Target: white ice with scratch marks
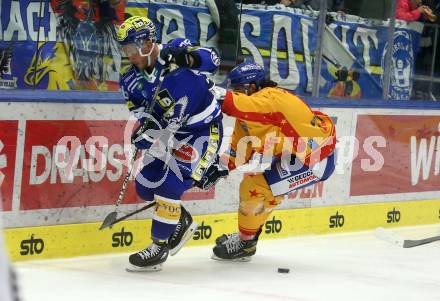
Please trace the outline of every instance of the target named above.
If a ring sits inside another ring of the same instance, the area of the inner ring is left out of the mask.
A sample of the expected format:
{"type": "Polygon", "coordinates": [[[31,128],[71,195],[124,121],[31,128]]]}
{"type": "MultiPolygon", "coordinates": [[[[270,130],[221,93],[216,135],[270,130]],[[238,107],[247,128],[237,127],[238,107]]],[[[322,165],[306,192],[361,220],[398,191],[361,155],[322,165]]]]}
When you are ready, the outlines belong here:
{"type": "MultiPolygon", "coordinates": [[[[27,262],[17,264],[24,301],[134,301],[145,300],[150,301],[177,300],[230,301],[241,300],[258,301],[277,300],[322,301],[334,300],[341,301],[377,301],[440,300],[440,241],[411,249],[404,249],[377,239],[372,231],[345,235],[299,237],[282,240],[267,240],[259,242],[257,254],[251,262],[221,262],[210,260],[211,247],[199,247],[185,248],[177,255],[168,259],[162,272],[148,273],[129,273],[125,271],[128,254],[121,255],[86,257],[76,259],[27,262]],[[290,268],[290,274],[277,273],[277,267],[290,268]]],[[[437,234],[439,226],[396,229],[400,234],[409,238],[421,238],[437,234]]]]}

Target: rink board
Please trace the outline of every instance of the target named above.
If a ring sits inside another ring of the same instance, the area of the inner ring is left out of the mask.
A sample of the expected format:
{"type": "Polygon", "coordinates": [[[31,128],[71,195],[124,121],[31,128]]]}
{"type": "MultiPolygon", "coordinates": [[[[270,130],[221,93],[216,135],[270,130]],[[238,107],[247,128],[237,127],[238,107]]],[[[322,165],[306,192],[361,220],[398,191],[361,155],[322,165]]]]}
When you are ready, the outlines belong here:
{"type": "MultiPolygon", "coordinates": [[[[0,102],[0,172],[3,210],[0,214],[4,224],[11,257],[15,260],[68,257],[138,250],[147,245],[153,211],[149,210],[135,216],[136,220],[120,223],[113,230],[98,231],[100,223],[108,213],[114,210],[114,204],[123,181],[131,152],[129,118],[127,110],[119,98],[99,103],[73,102],[70,98],[76,95],[80,101],[97,102],[90,94],[69,93],[69,102],[58,102],[56,93],[52,103],[41,101],[51,95],[32,92],[35,102],[29,102],[29,94],[17,102],[0,102]],[[68,147],[63,152],[69,159],[69,165],[64,170],[56,161],[59,145],[68,147]],[[61,144],[66,137],[71,137],[72,143],[61,144]],[[93,145],[102,152],[91,151],[93,145]]],[[[326,102],[314,103],[313,108],[329,114],[336,123],[338,153],[335,173],[326,181],[291,192],[265,224],[263,238],[279,238],[297,235],[334,233],[372,229],[381,226],[402,226],[440,223],[440,110],[436,107],[414,107],[354,107],[353,103],[330,108],[326,102]]],[[[195,216],[200,226],[190,245],[213,244],[214,239],[222,233],[237,231],[236,213],[239,202],[239,187],[244,175],[255,170],[237,170],[209,191],[193,189],[184,194],[182,205],[195,216]]],[[[142,201],[136,194],[133,184],[129,184],[123,204],[119,206],[122,215],[142,207],[142,201]]],[[[223,151],[232,132],[233,120],[224,118],[225,136],[222,146],[223,151]]]]}
{"type": "MultiPolygon", "coordinates": [[[[125,175],[131,152],[129,115],[125,105],[113,103],[86,104],[76,103],[11,102],[0,104],[0,178],[4,178],[1,187],[3,209],[0,213],[4,227],[10,229],[28,227],[97,223],[112,211],[125,175]],[[69,159],[65,170],[56,163],[57,149],[59,145],[66,146],[65,153],[69,159]],[[60,143],[67,137],[73,141],[69,144],[60,143]]],[[[338,142],[336,147],[338,152],[335,172],[327,181],[294,191],[284,200],[279,209],[319,208],[320,207],[438,199],[440,195],[440,110],[407,108],[372,108],[326,107],[317,103],[314,108],[330,115],[335,122],[338,142]]],[[[239,185],[245,174],[256,170],[242,169],[233,172],[208,192],[195,188],[184,194],[183,203],[192,214],[201,216],[236,212],[239,200],[239,185]]],[[[130,184],[120,208],[121,212],[130,212],[142,206],[142,201],[136,194],[134,185],[130,184]]],[[[224,137],[221,153],[227,148],[235,120],[224,118],[224,137]]],[[[139,219],[152,218],[152,210],[135,217],[139,219]]],[[[80,98],[92,101],[90,93],[80,98]]],[[[34,91],[32,95],[48,97],[48,93],[41,95],[34,91]]]]}
{"type": "MultiPolygon", "coordinates": [[[[392,227],[440,223],[440,200],[426,200],[414,202],[396,202],[325,207],[281,210],[275,210],[263,228],[262,239],[270,239],[283,238],[298,235],[307,235],[348,232],[372,229],[379,227],[392,227]]],[[[6,230],[6,241],[11,258],[16,261],[56,258],[64,258],[97,254],[103,254],[134,251],[144,248],[149,242],[151,219],[146,220],[133,220],[121,222],[111,229],[98,230],[100,223],[91,223],[10,229],[6,230]]],[[[231,213],[195,216],[199,226],[188,246],[214,244],[215,238],[224,233],[236,232],[237,226],[237,213],[231,213]]]]}

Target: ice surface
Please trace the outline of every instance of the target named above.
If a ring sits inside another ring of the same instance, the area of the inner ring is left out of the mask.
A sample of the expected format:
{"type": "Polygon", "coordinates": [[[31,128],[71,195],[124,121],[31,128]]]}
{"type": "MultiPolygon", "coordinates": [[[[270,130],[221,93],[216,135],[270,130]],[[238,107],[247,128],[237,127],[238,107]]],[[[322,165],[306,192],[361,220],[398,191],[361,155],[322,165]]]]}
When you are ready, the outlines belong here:
{"type": "MultiPolygon", "coordinates": [[[[161,272],[145,273],[130,273],[125,271],[125,266],[128,260],[128,254],[86,257],[64,260],[54,260],[23,262],[16,265],[21,281],[22,296],[24,301],[102,301],[179,300],[228,301],[238,300],[261,301],[266,300],[325,301],[393,300],[400,301],[415,300],[419,301],[440,300],[440,241],[411,249],[404,249],[377,239],[372,231],[342,235],[297,237],[283,240],[265,240],[259,242],[257,253],[251,262],[218,262],[210,259],[211,247],[191,247],[182,249],[176,256],[169,258],[161,272]],[[276,273],[279,267],[291,269],[289,274],[276,273]]],[[[423,238],[433,235],[438,235],[439,226],[400,229],[396,231],[408,238],[423,238]]]]}

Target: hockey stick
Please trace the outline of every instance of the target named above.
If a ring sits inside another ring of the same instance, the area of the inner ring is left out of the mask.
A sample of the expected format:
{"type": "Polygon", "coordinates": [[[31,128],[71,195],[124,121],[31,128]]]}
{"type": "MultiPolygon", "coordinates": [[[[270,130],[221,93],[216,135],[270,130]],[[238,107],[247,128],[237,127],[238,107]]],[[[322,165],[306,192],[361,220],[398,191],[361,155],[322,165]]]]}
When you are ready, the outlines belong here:
{"type": "Polygon", "coordinates": [[[404,248],[410,248],[430,243],[437,241],[440,241],[440,235],[417,240],[409,240],[405,239],[398,234],[393,231],[384,229],[385,228],[377,228],[375,232],[376,237],[387,242],[391,243],[404,248]]]}
{"type": "MultiPolygon", "coordinates": [[[[135,148],[126,174],[115,205],[114,211],[110,213],[106,216],[99,229],[102,230],[107,227],[111,227],[112,225],[116,223],[117,217],[117,211],[119,206],[123,200],[125,193],[127,189],[136,158],[139,152],[139,148],[135,148]]],[[[157,86],[150,105],[147,111],[147,115],[150,115],[156,102],[156,99],[160,90],[163,81],[165,70],[166,72],[167,68],[163,68],[159,74],[157,86]]],[[[140,133],[144,132],[147,128],[150,123],[146,120],[139,130],[140,133]]]]}
{"type": "Polygon", "coordinates": [[[100,230],[105,229],[103,228],[110,227],[110,229],[113,225],[118,223],[132,216],[145,210],[155,206],[156,202],[154,201],[153,201],[148,204],[134,211],[123,216],[112,221],[107,225],[104,226],[106,227],[101,226],[100,230]]]}

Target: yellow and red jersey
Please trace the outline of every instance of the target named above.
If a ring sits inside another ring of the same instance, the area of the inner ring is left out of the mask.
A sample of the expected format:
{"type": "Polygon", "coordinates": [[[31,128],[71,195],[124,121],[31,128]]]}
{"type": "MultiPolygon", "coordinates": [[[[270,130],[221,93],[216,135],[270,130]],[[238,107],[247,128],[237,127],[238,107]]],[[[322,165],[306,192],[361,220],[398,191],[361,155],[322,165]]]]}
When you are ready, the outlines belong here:
{"type": "Polygon", "coordinates": [[[236,117],[236,121],[231,143],[231,154],[228,164],[230,170],[249,161],[254,153],[266,154],[271,152],[275,156],[280,156],[284,152],[289,151],[302,161],[306,166],[311,166],[333,153],[336,141],[335,125],[329,116],[318,111],[314,111],[299,97],[283,89],[275,87],[267,87],[249,96],[241,93],[227,92],[222,107],[222,111],[229,116],[236,117]]]}

